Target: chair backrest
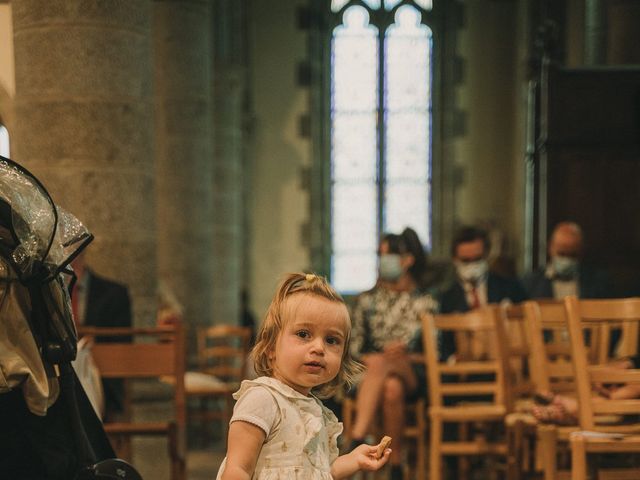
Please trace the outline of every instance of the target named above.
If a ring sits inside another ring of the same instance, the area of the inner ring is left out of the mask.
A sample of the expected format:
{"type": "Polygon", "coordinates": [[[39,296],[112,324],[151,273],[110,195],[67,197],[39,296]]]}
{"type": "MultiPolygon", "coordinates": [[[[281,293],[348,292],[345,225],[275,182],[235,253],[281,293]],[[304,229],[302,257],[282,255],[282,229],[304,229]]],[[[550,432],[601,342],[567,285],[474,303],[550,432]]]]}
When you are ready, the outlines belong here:
{"type": "Polygon", "coordinates": [[[251,328],[229,325],[216,325],[199,329],[197,336],[199,368],[201,372],[206,373],[226,382],[239,382],[246,377],[246,365],[251,339],[251,328]]]}
{"type": "Polygon", "coordinates": [[[508,357],[507,364],[508,369],[507,384],[510,393],[513,399],[530,397],[535,391],[535,386],[530,367],[531,345],[525,312],[524,308],[522,304],[507,304],[500,305],[499,312],[503,321],[505,334],[507,339],[507,353],[508,357]]]}
{"type": "MultiPolygon", "coordinates": [[[[589,353],[585,343],[584,329],[589,327],[593,333],[587,342],[598,345],[601,352],[609,352],[611,334],[614,329],[621,329],[620,351],[627,355],[638,355],[638,335],[640,320],[640,298],[600,300],[579,300],[574,296],[565,298],[564,302],[567,315],[578,396],[578,414],[579,424],[582,429],[591,430],[596,428],[596,415],[638,415],[640,411],[640,399],[614,400],[593,396],[592,388],[604,384],[640,384],[640,369],[612,368],[601,363],[593,365],[589,363],[589,353]]],[[[605,358],[601,354],[600,359],[605,358]]]]}
{"type": "Polygon", "coordinates": [[[452,401],[472,401],[477,398],[491,396],[494,403],[508,408],[505,388],[506,341],[502,322],[496,305],[490,305],[464,313],[442,314],[439,315],[428,313],[422,315],[424,349],[428,376],[430,403],[431,407],[439,407],[448,404],[452,401]],[[496,358],[474,358],[473,343],[476,335],[483,337],[491,336],[496,339],[496,358]],[[456,339],[456,351],[455,356],[440,362],[439,336],[447,332],[452,332],[456,339]]]}
{"type": "Polygon", "coordinates": [[[571,351],[565,310],[563,301],[550,301],[527,301],[523,305],[526,322],[529,331],[530,353],[530,367],[531,375],[537,391],[558,393],[569,392],[575,393],[575,388],[573,366],[571,360],[571,351]]]}
{"type": "Polygon", "coordinates": [[[183,328],[181,324],[158,328],[83,327],[78,331],[84,336],[107,339],[107,342],[95,342],[91,349],[92,356],[101,376],[105,378],[136,379],[170,377],[175,378],[174,397],[174,402],[175,421],[178,428],[184,428],[186,424],[185,395],[184,383],[185,361],[185,352],[183,328]]]}

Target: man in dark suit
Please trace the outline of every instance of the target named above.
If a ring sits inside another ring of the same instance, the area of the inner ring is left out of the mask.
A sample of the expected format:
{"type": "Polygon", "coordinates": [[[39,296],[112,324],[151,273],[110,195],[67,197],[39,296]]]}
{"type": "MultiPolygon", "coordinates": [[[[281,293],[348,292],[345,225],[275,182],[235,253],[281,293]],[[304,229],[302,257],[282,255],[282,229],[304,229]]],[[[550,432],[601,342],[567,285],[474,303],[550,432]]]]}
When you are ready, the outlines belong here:
{"type": "MultiPolygon", "coordinates": [[[[490,243],[487,233],[482,229],[471,226],[461,227],[455,236],[452,244],[451,253],[457,276],[457,280],[440,295],[440,309],[441,313],[463,312],[492,303],[499,303],[505,300],[518,303],[527,299],[525,290],[517,279],[505,277],[490,272],[487,258],[490,248],[490,243]]],[[[446,358],[455,351],[453,336],[445,335],[442,339],[442,355],[446,358]]]]}
{"type": "Polygon", "coordinates": [[[563,222],[556,225],[550,239],[548,248],[549,262],[545,267],[530,273],[523,278],[523,282],[529,297],[559,299],[569,295],[575,295],[580,298],[609,298],[613,296],[610,281],[605,273],[582,262],[583,246],[583,237],[581,229],[577,224],[570,222],[563,222]]]}
{"type": "MultiPolygon", "coordinates": [[[[517,279],[502,276],[489,271],[488,255],[490,250],[490,242],[487,233],[478,227],[466,226],[459,229],[454,237],[451,248],[452,259],[456,274],[455,279],[451,284],[440,296],[440,313],[446,313],[465,312],[492,303],[499,303],[506,300],[516,303],[526,300],[526,294],[523,287],[517,279]]],[[[442,360],[448,359],[456,352],[455,339],[452,331],[443,332],[440,341],[440,355],[442,360]]],[[[458,466],[456,457],[447,457],[446,467],[448,472],[447,478],[458,478],[458,466]]],[[[450,441],[458,438],[458,431],[453,424],[445,424],[444,437],[450,441]]],[[[491,355],[491,342],[488,338],[486,344],[478,346],[485,355],[491,355]]],[[[476,381],[482,381],[483,374],[473,376],[476,381]]],[[[457,400],[451,398],[452,405],[457,400]]]]}
{"type": "MultiPolygon", "coordinates": [[[[105,327],[131,327],[132,321],[131,303],[127,287],[118,283],[95,274],[85,263],[84,254],[80,254],[72,263],[77,280],[71,293],[73,312],[76,324],[80,326],[105,327]]],[[[105,420],[122,412],[124,407],[124,386],[122,381],[117,379],[103,379],[103,383],[105,399],[105,420]]],[[[97,341],[110,341],[106,337],[97,341]]],[[[121,337],[117,340],[122,341],[121,337]]]]}

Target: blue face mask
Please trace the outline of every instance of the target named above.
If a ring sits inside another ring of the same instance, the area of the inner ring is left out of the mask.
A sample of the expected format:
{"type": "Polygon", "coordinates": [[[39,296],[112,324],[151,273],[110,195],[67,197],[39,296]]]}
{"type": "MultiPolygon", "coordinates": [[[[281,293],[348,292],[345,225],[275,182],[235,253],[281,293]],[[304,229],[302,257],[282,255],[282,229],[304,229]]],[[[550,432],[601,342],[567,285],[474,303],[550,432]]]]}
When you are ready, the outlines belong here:
{"type": "Polygon", "coordinates": [[[571,279],[576,277],[578,272],[578,260],[572,257],[557,255],[552,257],[552,266],[555,273],[558,277],[567,279],[571,279]]]}
{"type": "Polygon", "coordinates": [[[398,280],[404,272],[401,263],[401,255],[397,254],[384,254],[380,256],[379,263],[379,276],[382,281],[394,282],[398,280]]]}

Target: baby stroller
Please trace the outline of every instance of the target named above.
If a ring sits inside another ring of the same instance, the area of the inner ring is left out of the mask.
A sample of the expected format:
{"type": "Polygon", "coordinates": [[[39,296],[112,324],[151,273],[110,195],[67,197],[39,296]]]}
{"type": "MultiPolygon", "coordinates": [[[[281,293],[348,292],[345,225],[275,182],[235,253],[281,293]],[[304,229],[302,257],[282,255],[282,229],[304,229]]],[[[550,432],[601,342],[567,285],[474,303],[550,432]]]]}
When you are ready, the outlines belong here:
{"type": "Polygon", "coordinates": [[[118,479],[141,480],[140,475],[126,462],[116,459],[105,433],[71,365],[77,354],[77,336],[72,316],[68,288],[62,275],[70,275],[71,283],[76,279],[68,265],[93,238],[84,226],[72,215],[55,205],[45,188],[33,175],[12,160],[0,156],[0,426],[0,476],[17,480],[55,480],[118,479]]]}

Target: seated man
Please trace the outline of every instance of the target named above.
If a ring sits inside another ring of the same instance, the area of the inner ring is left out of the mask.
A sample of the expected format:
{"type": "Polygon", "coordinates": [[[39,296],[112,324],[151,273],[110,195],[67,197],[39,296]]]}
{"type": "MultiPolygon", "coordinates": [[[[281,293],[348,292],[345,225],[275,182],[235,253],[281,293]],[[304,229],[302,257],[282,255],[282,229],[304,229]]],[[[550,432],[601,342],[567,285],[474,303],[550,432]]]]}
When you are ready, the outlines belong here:
{"type": "Polygon", "coordinates": [[[560,299],[573,294],[579,298],[608,298],[613,297],[609,280],[605,273],[582,262],[583,250],[583,236],[581,228],[575,223],[569,222],[560,222],[553,230],[548,247],[549,261],[546,266],[528,274],[523,279],[523,283],[530,298],[543,299],[560,299]]]}
{"type": "MultiPolygon", "coordinates": [[[[454,237],[451,250],[453,263],[457,273],[457,280],[440,296],[440,309],[441,313],[463,312],[492,303],[497,303],[508,300],[515,304],[527,299],[527,295],[519,281],[514,278],[504,277],[489,271],[487,258],[490,248],[490,243],[486,232],[478,227],[468,226],[460,229],[454,237]]],[[[455,352],[454,338],[450,335],[446,335],[442,340],[442,353],[445,358],[455,352]]]]}
{"type": "MultiPolygon", "coordinates": [[[[76,325],[80,326],[103,327],[132,327],[132,320],[131,304],[127,287],[113,281],[97,275],[85,264],[84,252],[72,261],[72,264],[77,280],[71,293],[73,312],[76,325]]],[[[105,408],[104,421],[113,421],[113,416],[124,410],[124,386],[122,380],[116,379],[103,379],[103,384],[105,399],[105,408]]],[[[106,337],[98,341],[109,341],[106,337]]]]}

